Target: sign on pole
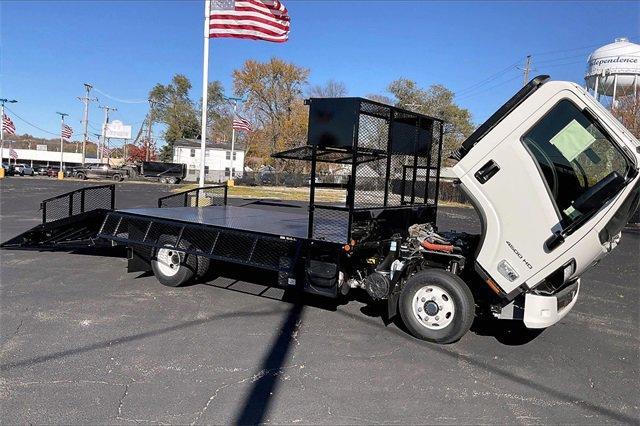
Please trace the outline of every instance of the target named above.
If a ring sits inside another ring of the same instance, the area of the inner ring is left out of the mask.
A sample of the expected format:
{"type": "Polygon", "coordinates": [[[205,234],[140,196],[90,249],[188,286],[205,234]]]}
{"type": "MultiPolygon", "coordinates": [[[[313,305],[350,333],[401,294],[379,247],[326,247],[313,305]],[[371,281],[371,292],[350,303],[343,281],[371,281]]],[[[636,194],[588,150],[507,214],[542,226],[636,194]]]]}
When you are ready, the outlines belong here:
{"type": "Polygon", "coordinates": [[[124,125],[121,121],[115,120],[106,124],[105,132],[104,133],[106,138],[123,139],[131,139],[131,131],[132,127],[129,125],[124,125]]]}
{"type": "Polygon", "coordinates": [[[39,151],[47,151],[48,149],[47,145],[43,145],[40,144],[36,145],[36,150],[39,151]]]}

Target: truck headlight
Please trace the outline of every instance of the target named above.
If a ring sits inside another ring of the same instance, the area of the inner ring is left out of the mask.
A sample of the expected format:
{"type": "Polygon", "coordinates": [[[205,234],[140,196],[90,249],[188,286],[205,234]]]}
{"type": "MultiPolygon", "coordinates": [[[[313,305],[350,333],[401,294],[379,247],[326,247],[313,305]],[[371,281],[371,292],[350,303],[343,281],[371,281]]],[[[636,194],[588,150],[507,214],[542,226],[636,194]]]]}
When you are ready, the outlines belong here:
{"type": "Polygon", "coordinates": [[[575,259],[571,259],[571,261],[564,265],[563,270],[563,283],[566,283],[572,276],[575,273],[576,269],[576,264],[575,259]]]}

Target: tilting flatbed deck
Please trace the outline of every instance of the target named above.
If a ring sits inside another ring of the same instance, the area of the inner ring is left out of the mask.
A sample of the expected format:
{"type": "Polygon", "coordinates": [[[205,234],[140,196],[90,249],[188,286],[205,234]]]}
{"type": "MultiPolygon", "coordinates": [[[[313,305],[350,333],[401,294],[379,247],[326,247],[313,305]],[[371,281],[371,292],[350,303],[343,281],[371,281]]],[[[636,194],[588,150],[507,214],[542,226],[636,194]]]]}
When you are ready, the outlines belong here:
{"type": "MultiPolygon", "coordinates": [[[[306,239],[308,235],[308,210],[292,207],[275,210],[250,207],[224,205],[222,206],[193,207],[143,208],[118,210],[113,213],[130,216],[161,219],[179,222],[224,228],[229,228],[239,231],[246,231],[272,235],[278,237],[286,237],[306,239]]],[[[337,220],[326,221],[322,225],[325,230],[325,241],[340,243],[346,243],[345,238],[347,234],[348,222],[337,220]]],[[[319,222],[324,218],[318,218],[319,222]]]]}

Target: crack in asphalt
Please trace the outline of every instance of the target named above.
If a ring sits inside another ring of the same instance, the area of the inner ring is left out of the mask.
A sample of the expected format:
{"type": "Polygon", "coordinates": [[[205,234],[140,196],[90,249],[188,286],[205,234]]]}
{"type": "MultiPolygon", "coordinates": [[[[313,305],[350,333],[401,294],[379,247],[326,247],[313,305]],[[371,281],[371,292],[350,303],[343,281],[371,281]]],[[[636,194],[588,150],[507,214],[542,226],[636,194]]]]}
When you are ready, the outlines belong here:
{"type": "Polygon", "coordinates": [[[261,370],[256,373],[231,383],[228,383],[215,389],[201,410],[193,414],[196,416],[190,423],[191,426],[195,425],[205,413],[207,411],[211,404],[217,397],[221,391],[229,387],[238,385],[248,381],[255,382],[268,375],[272,375],[276,377],[283,373],[283,371],[293,368],[297,368],[301,369],[305,368],[305,363],[294,364],[273,369],[265,369],[261,370]]]}

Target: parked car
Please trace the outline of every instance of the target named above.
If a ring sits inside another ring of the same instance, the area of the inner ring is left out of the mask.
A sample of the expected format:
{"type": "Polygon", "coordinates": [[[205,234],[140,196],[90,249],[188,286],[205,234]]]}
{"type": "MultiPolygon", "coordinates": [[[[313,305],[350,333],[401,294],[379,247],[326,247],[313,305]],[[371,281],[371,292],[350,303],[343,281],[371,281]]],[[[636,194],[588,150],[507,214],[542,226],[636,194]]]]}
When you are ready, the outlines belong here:
{"type": "Polygon", "coordinates": [[[49,166],[47,169],[47,174],[45,174],[49,177],[57,177],[58,175],[59,169],[60,171],[59,167],[55,167],[49,166]]]}
{"type": "Polygon", "coordinates": [[[75,177],[82,180],[90,178],[106,179],[110,179],[116,181],[121,181],[129,176],[126,170],[118,168],[115,168],[105,164],[97,164],[84,167],[80,167],[76,169],[75,173],[75,177]]]}
{"type": "Polygon", "coordinates": [[[3,168],[5,172],[5,176],[12,176],[15,174],[15,170],[14,166],[10,164],[2,163],[2,168],[3,168]]]}
{"type": "MultiPolygon", "coordinates": [[[[324,182],[322,180],[321,178],[316,176],[315,178],[315,182],[316,184],[320,184],[324,182]]],[[[310,186],[311,182],[311,178],[310,177],[305,180],[305,184],[306,186],[310,186]]]]}
{"type": "Polygon", "coordinates": [[[38,166],[40,167],[36,167],[34,171],[35,174],[41,176],[47,176],[48,174],[48,167],[46,166],[38,166]]]}
{"type": "Polygon", "coordinates": [[[27,175],[30,176],[34,176],[34,169],[30,166],[26,164],[22,163],[18,164],[17,163],[14,167],[15,169],[15,173],[20,175],[21,176],[27,175]]]}
{"type": "Polygon", "coordinates": [[[76,174],[79,169],[84,168],[80,166],[76,166],[74,167],[66,167],[65,170],[65,177],[76,177],[76,174]]]}

